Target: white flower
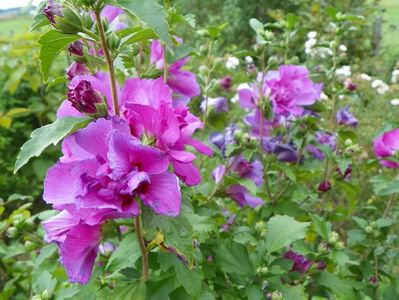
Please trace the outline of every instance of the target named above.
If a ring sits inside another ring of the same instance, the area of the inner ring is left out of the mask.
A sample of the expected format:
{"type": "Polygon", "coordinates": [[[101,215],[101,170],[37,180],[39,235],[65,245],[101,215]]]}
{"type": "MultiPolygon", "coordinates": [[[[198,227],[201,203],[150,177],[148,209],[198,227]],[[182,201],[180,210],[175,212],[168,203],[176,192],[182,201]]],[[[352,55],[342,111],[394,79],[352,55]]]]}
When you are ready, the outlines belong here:
{"type": "Polygon", "coordinates": [[[339,47],[339,50],[342,52],[347,52],[348,48],[343,44],[342,43],[339,47]]]}
{"type": "Polygon", "coordinates": [[[230,102],[233,103],[237,103],[239,99],[238,100],[238,95],[236,95],[230,99],[230,102]]]}
{"type": "Polygon", "coordinates": [[[393,70],[392,75],[391,82],[393,83],[397,83],[399,80],[399,70],[393,70]]]}
{"type": "Polygon", "coordinates": [[[344,99],[344,95],[339,95],[338,98],[339,100],[343,100],[344,99]]]}
{"type": "Polygon", "coordinates": [[[378,94],[382,95],[389,91],[389,86],[381,80],[377,79],[373,81],[372,80],[371,87],[375,89],[378,94]]]}
{"type": "Polygon", "coordinates": [[[236,69],[239,65],[240,63],[238,58],[232,56],[228,58],[225,65],[227,69],[231,69],[229,70],[236,69]]]}
{"type": "Polygon", "coordinates": [[[305,43],[305,48],[312,48],[316,45],[317,41],[316,39],[312,38],[310,39],[308,39],[305,43]]]}
{"type": "Polygon", "coordinates": [[[371,81],[372,77],[367,74],[363,73],[360,75],[360,77],[361,79],[367,81],[371,81]]]}
{"type": "Polygon", "coordinates": [[[242,83],[237,86],[237,91],[244,90],[242,89],[247,89],[252,90],[252,87],[247,83],[242,83]]]}
{"type": "Polygon", "coordinates": [[[312,32],[308,32],[307,36],[309,39],[313,39],[317,36],[317,32],[315,31],[310,31],[312,32]]]}
{"type": "Polygon", "coordinates": [[[328,100],[328,96],[323,92],[321,92],[320,99],[321,100],[328,100]]]}
{"type": "Polygon", "coordinates": [[[251,64],[253,62],[253,58],[251,56],[247,56],[245,57],[245,61],[247,64],[251,64]]]}
{"type": "Polygon", "coordinates": [[[399,99],[392,99],[390,102],[391,104],[395,106],[399,105],[399,99]]]}
{"type": "Polygon", "coordinates": [[[346,65],[340,68],[336,69],[336,73],[335,71],[336,76],[343,78],[345,78],[350,77],[352,73],[351,74],[351,70],[350,66],[346,65]]]}

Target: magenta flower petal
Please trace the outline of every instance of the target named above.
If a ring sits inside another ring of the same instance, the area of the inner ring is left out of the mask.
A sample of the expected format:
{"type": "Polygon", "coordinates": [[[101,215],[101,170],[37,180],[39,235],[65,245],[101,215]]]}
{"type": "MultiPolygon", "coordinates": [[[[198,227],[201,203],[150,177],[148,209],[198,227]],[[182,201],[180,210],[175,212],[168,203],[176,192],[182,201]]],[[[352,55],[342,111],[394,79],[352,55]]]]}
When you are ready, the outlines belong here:
{"type": "Polygon", "coordinates": [[[201,142],[195,139],[194,139],[191,138],[186,140],[186,144],[190,145],[196,149],[199,152],[208,156],[212,156],[213,155],[213,151],[212,149],[201,142]]]}
{"type": "Polygon", "coordinates": [[[185,96],[190,97],[197,97],[200,93],[200,88],[194,73],[187,71],[178,70],[172,73],[171,71],[167,81],[167,83],[174,93],[185,96]]]}
{"type": "Polygon", "coordinates": [[[175,175],[169,172],[165,172],[161,174],[156,174],[150,175],[150,182],[142,187],[137,191],[139,193],[140,197],[144,204],[152,208],[156,213],[160,214],[174,217],[178,215],[180,211],[180,206],[181,200],[180,189],[177,178],[175,175]]]}
{"type": "Polygon", "coordinates": [[[64,210],[55,216],[50,218],[42,223],[42,225],[46,232],[45,238],[46,242],[57,242],[59,243],[64,241],[67,232],[73,227],[79,224],[80,220],[72,215],[68,211],[64,210]]]}
{"type": "Polygon", "coordinates": [[[114,20],[116,18],[123,13],[123,9],[110,5],[106,5],[101,12],[101,17],[107,19],[108,23],[112,23],[114,20]]]}
{"type": "Polygon", "coordinates": [[[136,172],[138,173],[133,173],[130,177],[128,184],[130,192],[132,192],[138,188],[141,184],[146,183],[150,183],[150,178],[148,174],[144,172],[136,172]]]}
{"type": "Polygon", "coordinates": [[[124,103],[130,103],[146,105],[150,106],[156,109],[162,104],[160,103],[171,104],[172,102],[172,96],[171,91],[161,78],[153,80],[151,79],[130,79],[126,80],[125,85],[122,91],[121,97],[124,103]]]}
{"type": "Polygon", "coordinates": [[[238,93],[239,100],[241,107],[250,109],[257,108],[257,102],[259,97],[257,92],[251,87],[247,87],[249,88],[244,88],[239,90],[238,93]]]}
{"type": "Polygon", "coordinates": [[[184,183],[190,186],[198,185],[201,181],[201,176],[199,171],[193,162],[187,163],[181,163],[177,161],[173,160],[172,159],[172,164],[174,168],[174,171],[177,176],[182,179],[184,183]]]}
{"type": "Polygon", "coordinates": [[[182,163],[187,163],[191,162],[196,158],[195,155],[190,152],[184,151],[182,151],[172,150],[167,153],[175,160],[182,163]]]}
{"type": "MultiPolygon", "coordinates": [[[[375,154],[378,158],[387,158],[396,154],[399,149],[399,128],[384,133],[376,138],[373,146],[375,154]]],[[[384,166],[390,168],[399,168],[399,163],[393,161],[385,160],[381,160],[380,163],[384,166]]]]}
{"type": "Polygon", "coordinates": [[[75,108],[73,107],[71,102],[67,100],[64,100],[61,105],[57,111],[57,118],[72,117],[83,117],[84,115],[75,108]]]}
{"type": "Polygon", "coordinates": [[[111,134],[110,141],[110,148],[108,153],[109,165],[115,178],[119,178],[124,175],[129,174],[134,166],[140,171],[146,172],[150,174],[157,174],[165,172],[167,170],[169,163],[166,155],[157,149],[141,145],[138,140],[135,139],[128,135],[115,131],[111,134]]]}
{"type": "Polygon", "coordinates": [[[61,258],[63,265],[64,265],[70,282],[78,282],[76,283],[86,284],[90,278],[95,260],[97,256],[98,249],[101,239],[101,231],[100,226],[91,226],[84,224],[78,224],[69,231],[60,247],[61,258]]]}
{"type": "Polygon", "coordinates": [[[219,165],[212,171],[211,175],[215,182],[216,183],[220,183],[226,171],[226,169],[224,165],[219,165]]]}
{"type": "Polygon", "coordinates": [[[238,185],[233,185],[227,188],[226,193],[229,196],[240,205],[240,207],[247,205],[253,208],[264,204],[263,200],[262,199],[257,197],[250,194],[246,187],[236,184],[238,185]]]}
{"type": "MultiPolygon", "coordinates": [[[[113,130],[113,124],[108,120],[101,118],[96,121],[91,123],[83,130],[76,132],[75,137],[77,144],[84,150],[94,156],[100,156],[106,158],[108,150],[108,146],[107,137],[109,133],[113,130]]],[[[128,126],[123,132],[129,132],[128,126]]]]}
{"type": "Polygon", "coordinates": [[[70,175],[75,165],[71,163],[70,164],[58,163],[48,170],[46,177],[44,181],[44,191],[43,198],[46,203],[52,204],[56,206],[75,203],[74,197],[76,189],[76,182],[74,177],[70,175]]]}

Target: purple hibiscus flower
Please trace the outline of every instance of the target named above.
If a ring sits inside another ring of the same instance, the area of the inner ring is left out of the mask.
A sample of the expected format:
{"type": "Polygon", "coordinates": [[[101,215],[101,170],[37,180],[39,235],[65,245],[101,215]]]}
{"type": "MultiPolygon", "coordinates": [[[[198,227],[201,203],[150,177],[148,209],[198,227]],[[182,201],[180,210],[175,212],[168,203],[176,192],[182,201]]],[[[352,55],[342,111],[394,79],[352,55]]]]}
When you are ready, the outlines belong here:
{"type": "MultiPolygon", "coordinates": [[[[170,65],[168,70],[169,72],[167,82],[168,85],[173,91],[177,96],[178,102],[187,103],[190,99],[190,98],[198,96],[200,93],[200,88],[194,73],[181,69],[186,64],[190,57],[185,57],[174,62],[170,65]]],[[[153,40],[151,46],[151,58],[150,62],[155,65],[156,68],[160,70],[164,68],[164,55],[162,46],[159,40],[153,40]]],[[[182,44],[182,39],[177,38],[178,42],[182,44]]]]}
{"type": "Polygon", "coordinates": [[[270,98],[272,102],[274,113],[286,116],[292,115],[295,116],[301,116],[304,111],[304,106],[308,106],[313,104],[320,98],[323,85],[314,83],[310,78],[309,72],[305,67],[292,65],[282,65],[278,71],[270,71],[265,78],[267,87],[270,94],[270,98]]]}
{"type": "Polygon", "coordinates": [[[169,162],[166,155],[158,149],[144,145],[136,138],[132,136],[127,122],[115,117],[109,120],[100,119],[65,139],[62,146],[62,150],[64,155],[56,165],[49,169],[45,180],[43,199],[62,213],[44,222],[47,241],[57,243],[60,249],[61,260],[65,267],[70,280],[75,282],[86,283],[89,279],[101,238],[101,227],[108,219],[121,218],[131,218],[141,213],[135,197],[148,206],[156,213],[171,216],[179,215],[181,197],[177,177],[168,171],[169,162]]]}
{"type": "MultiPolygon", "coordinates": [[[[380,135],[374,140],[374,144],[373,146],[376,157],[380,159],[383,158],[388,158],[396,155],[399,149],[399,128],[384,133],[380,135]]],[[[399,163],[394,161],[388,160],[380,160],[380,164],[388,168],[399,168],[399,163]]]]}
{"type": "Polygon", "coordinates": [[[291,271],[302,273],[302,274],[307,272],[313,263],[314,262],[308,259],[304,256],[297,253],[291,250],[289,250],[284,254],[284,258],[286,258],[294,262],[291,271]]]}
{"type": "Polygon", "coordinates": [[[349,106],[345,106],[344,108],[339,109],[336,115],[336,119],[338,124],[341,125],[347,125],[352,127],[356,127],[358,125],[358,121],[354,116],[353,114],[349,112],[349,106]]]}

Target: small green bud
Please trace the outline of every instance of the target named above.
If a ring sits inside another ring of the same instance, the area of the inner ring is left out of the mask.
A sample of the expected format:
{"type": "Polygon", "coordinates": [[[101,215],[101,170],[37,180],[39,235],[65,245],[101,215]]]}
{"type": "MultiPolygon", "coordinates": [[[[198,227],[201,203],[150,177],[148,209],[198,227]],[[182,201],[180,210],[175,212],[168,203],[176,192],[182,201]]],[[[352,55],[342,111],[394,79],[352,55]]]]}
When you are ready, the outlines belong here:
{"type": "Polygon", "coordinates": [[[337,232],[334,231],[330,233],[328,239],[328,243],[333,244],[337,243],[339,239],[339,236],[337,232]]]}
{"type": "Polygon", "coordinates": [[[335,245],[335,248],[338,250],[342,250],[344,247],[344,243],[342,241],[338,241],[335,245]]]}
{"type": "Polygon", "coordinates": [[[328,246],[323,242],[324,243],[320,243],[317,248],[317,251],[322,254],[328,253],[328,246]]]}
{"type": "Polygon", "coordinates": [[[9,227],[6,232],[7,236],[10,238],[15,238],[18,234],[18,229],[14,227],[9,227]]]}
{"type": "Polygon", "coordinates": [[[370,226],[366,226],[364,230],[365,230],[366,233],[370,233],[373,232],[373,228],[370,226]]]}
{"type": "Polygon", "coordinates": [[[240,142],[243,138],[243,132],[240,130],[236,130],[234,133],[234,139],[238,142],[240,142]]]}
{"type": "Polygon", "coordinates": [[[374,221],[373,220],[370,224],[371,227],[374,228],[378,228],[378,224],[374,221]]]}
{"type": "Polygon", "coordinates": [[[43,300],[43,298],[39,295],[36,295],[32,296],[31,300],[43,300]]]}
{"type": "Polygon", "coordinates": [[[54,17],[55,21],[53,25],[56,29],[63,33],[68,34],[75,34],[82,31],[83,29],[83,22],[81,17],[80,16],[79,12],[77,12],[74,8],[67,6],[65,6],[65,7],[61,9],[62,16],[58,16],[58,15],[54,17]]]}
{"type": "Polygon", "coordinates": [[[274,300],[283,300],[283,296],[281,292],[279,291],[274,291],[272,294],[272,295],[271,299],[274,300]]]}
{"type": "Polygon", "coordinates": [[[121,42],[120,38],[114,33],[112,33],[107,36],[107,43],[109,47],[112,50],[117,50],[121,42]]]}
{"type": "Polygon", "coordinates": [[[208,67],[204,65],[203,65],[199,67],[199,70],[200,74],[206,74],[208,71],[208,67]]]}
{"type": "Polygon", "coordinates": [[[271,56],[268,60],[268,65],[270,66],[274,66],[278,64],[278,58],[275,56],[271,56]]]}
{"type": "Polygon", "coordinates": [[[261,273],[263,274],[267,274],[269,271],[268,267],[264,266],[266,267],[262,267],[261,269],[261,273]]]}
{"type": "Polygon", "coordinates": [[[32,251],[36,249],[36,244],[31,241],[30,242],[29,240],[25,242],[24,245],[25,250],[28,252],[32,251]]]}
{"type": "Polygon", "coordinates": [[[353,141],[350,139],[346,139],[345,142],[345,146],[348,147],[353,145],[353,141]]]}
{"type": "Polygon", "coordinates": [[[43,300],[47,300],[51,299],[52,295],[52,293],[47,289],[46,289],[42,292],[41,296],[43,300]]]}

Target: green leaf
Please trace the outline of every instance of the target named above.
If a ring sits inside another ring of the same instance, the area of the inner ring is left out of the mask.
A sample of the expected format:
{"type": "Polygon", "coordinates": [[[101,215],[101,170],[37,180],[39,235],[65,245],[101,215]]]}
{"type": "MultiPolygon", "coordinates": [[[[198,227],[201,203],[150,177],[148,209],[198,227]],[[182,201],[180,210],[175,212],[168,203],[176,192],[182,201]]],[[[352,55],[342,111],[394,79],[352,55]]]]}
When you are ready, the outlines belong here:
{"type": "Polygon", "coordinates": [[[108,299],[123,300],[130,299],[141,300],[145,300],[146,298],[146,286],[144,282],[140,280],[138,280],[126,286],[118,286],[114,289],[112,291],[109,296],[111,297],[108,299]]]}
{"type": "Polygon", "coordinates": [[[175,261],[174,265],[176,273],[176,277],[179,283],[181,283],[184,288],[188,294],[195,297],[198,296],[201,291],[202,275],[200,269],[196,268],[197,269],[189,270],[180,260],[179,262],[175,256],[175,261]]]}
{"type": "Polygon", "coordinates": [[[289,13],[286,18],[287,24],[287,28],[291,30],[293,29],[298,22],[299,21],[299,17],[297,15],[290,13],[289,13]]]}
{"type": "Polygon", "coordinates": [[[65,118],[57,119],[54,123],[44,126],[33,131],[31,135],[31,139],[26,142],[22,147],[16,161],[14,170],[14,174],[23,166],[33,157],[39,156],[46,148],[52,144],[55,145],[65,137],[70,134],[81,128],[85,127],[93,119],[86,117],[67,117],[65,118]]]}
{"type": "Polygon", "coordinates": [[[52,293],[54,290],[57,283],[57,280],[53,278],[49,272],[45,270],[37,280],[33,282],[33,289],[36,293],[40,293],[44,291],[46,289],[50,292],[52,293]]]}
{"type": "Polygon", "coordinates": [[[249,24],[252,29],[256,32],[258,33],[263,31],[264,30],[264,26],[259,20],[255,18],[251,18],[249,21],[249,24]]]}
{"type": "Polygon", "coordinates": [[[182,210],[178,217],[171,217],[156,215],[151,211],[149,209],[143,208],[143,227],[146,234],[146,232],[150,235],[149,239],[154,239],[157,229],[161,231],[164,237],[164,241],[163,244],[171,250],[176,252],[182,257],[187,260],[190,268],[192,268],[194,264],[194,260],[193,233],[193,229],[189,221],[182,210]]]}
{"type": "Polygon", "coordinates": [[[169,48],[174,47],[169,33],[169,26],[167,22],[167,15],[164,8],[158,4],[156,0],[148,0],[144,1],[140,0],[117,0],[117,2],[121,8],[134,15],[146,24],[155,32],[162,42],[164,42],[169,48]]]}
{"type": "Polygon", "coordinates": [[[133,32],[125,37],[123,37],[121,42],[123,45],[127,45],[143,41],[151,39],[155,39],[158,37],[157,36],[152,29],[148,28],[144,28],[146,29],[141,29],[134,32],[133,32]]]}
{"type": "Polygon", "coordinates": [[[256,284],[251,284],[253,285],[248,286],[246,290],[246,294],[248,298],[248,300],[255,300],[264,299],[264,295],[261,286],[260,286],[256,284]]]}
{"type": "Polygon", "coordinates": [[[317,277],[316,278],[316,282],[321,285],[331,290],[335,295],[341,297],[338,299],[356,299],[351,283],[352,282],[349,278],[343,279],[339,278],[338,276],[328,272],[329,271],[324,271],[317,277]]]}
{"type": "Polygon", "coordinates": [[[352,229],[347,232],[347,242],[348,246],[353,246],[357,244],[359,244],[365,240],[367,236],[366,235],[364,231],[359,229],[352,229]]]}
{"type": "Polygon", "coordinates": [[[40,46],[39,56],[40,70],[43,76],[44,81],[47,82],[49,75],[50,70],[55,60],[62,50],[63,50],[71,43],[81,38],[79,35],[69,34],[64,34],[59,32],[55,30],[50,30],[39,37],[38,43],[40,46]]]}
{"type": "Polygon", "coordinates": [[[314,228],[317,234],[318,234],[325,240],[327,240],[332,227],[331,223],[326,221],[321,217],[315,214],[310,214],[310,215],[312,219],[314,228]]]}
{"type": "Polygon", "coordinates": [[[282,285],[279,290],[282,294],[284,298],[284,300],[304,300],[308,299],[308,297],[305,292],[304,289],[304,287],[300,285],[294,286],[286,285],[282,285]]]}
{"type": "Polygon", "coordinates": [[[306,231],[310,223],[306,222],[298,222],[293,218],[288,216],[276,215],[270,219],[267,226],[266,243],[266,248],[270,254],[296,241],[305,237],[306,231]]]}
{"type": "Polygon", "coordinates": [[[105,269],[111,272],[116,272],[124,268],[129,267],[134,267],[135,262],[141,257],[141,253],[137,239],[134,233],[130,233],[125,236],[121,242],[118,248],[112,254],[108,261],[105,269]]]}
{"type": "Polygon", "coordinates": [[[224,272],[247,276],[253,276],[254,272],[246,247],[230,240],[220,242],[218,246],[215,250],[216,256],[216,262],[224,272]]]}

